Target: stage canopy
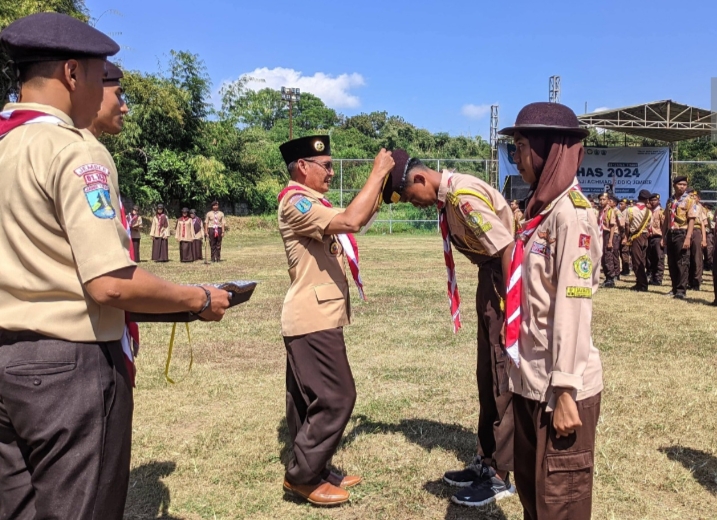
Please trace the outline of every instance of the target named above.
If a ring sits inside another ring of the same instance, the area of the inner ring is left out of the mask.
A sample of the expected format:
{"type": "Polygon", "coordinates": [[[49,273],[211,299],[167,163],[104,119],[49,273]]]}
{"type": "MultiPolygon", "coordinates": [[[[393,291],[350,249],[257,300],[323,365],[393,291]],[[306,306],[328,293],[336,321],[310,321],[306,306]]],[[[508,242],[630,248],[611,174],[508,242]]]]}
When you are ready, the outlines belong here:
{"type": "Polygon", "coordinates": [[[686,105],[669,100],[664,100],[634,106],[591,113],[577,116],[582,126],[587,127],[591,126],[667,142],[673,142],[705,136],[717,131],[717,114],[709,110],[686,105]]]}

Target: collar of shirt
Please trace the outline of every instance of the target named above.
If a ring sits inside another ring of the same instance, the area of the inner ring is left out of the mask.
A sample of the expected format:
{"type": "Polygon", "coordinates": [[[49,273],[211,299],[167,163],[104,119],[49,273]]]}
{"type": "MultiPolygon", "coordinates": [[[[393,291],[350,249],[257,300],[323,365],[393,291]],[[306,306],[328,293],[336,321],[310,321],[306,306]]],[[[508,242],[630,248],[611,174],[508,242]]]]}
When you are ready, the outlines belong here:
{"type": "Polygon", "coordinates": [[[72,119],[65,113],[51,106],[37,103],[9,103],[4,106],[3,111],[16,110],[28,110],[42,112],[46,114],[54,116],[62,120],[66,124],[70,126],[74,126],[72,119]]]}
{"type": "Polygon", "coordinates": [[[446,201],[446,199],[449,189],[449,181],[452,175],[452,174],[443,169],[437,197],[437,203],[444,205],[446,201]]]}
{"type": "Polygon", "coordinates": [[[304,190],[310,195],[318,199],[323,199],[325,198],[325,194],[323,194],[295,181],[290,181],[287,186],[296,186],[300,187],[304,190]]]}

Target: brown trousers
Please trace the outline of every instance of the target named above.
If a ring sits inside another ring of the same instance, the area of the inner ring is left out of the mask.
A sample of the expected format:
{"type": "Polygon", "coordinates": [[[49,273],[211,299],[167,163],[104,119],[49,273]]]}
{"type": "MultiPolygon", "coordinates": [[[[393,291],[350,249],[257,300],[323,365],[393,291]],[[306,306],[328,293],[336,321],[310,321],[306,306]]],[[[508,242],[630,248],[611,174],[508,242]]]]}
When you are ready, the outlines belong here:
{"type": "Polygon", "coordinates": [[[626,244],[622,244],[622,240],[625,236],[624,233],[620,235],[620,252],[621,270],[621,274],[627,275],[630,271],[631,267],[630,263],[631,261],[631,248],[626,244]]]}
{"type": "Polygon", "coordinates": [[[477,454],[489,465],[500,471],[513,471],[513,430],[512,393],[508,391],[508,357],[501,342],[500,335],[505,316],[500,303],[500,296],[497,291],[504,291],[504,284],[500,259],[494,259],[479,266],[476,306],[478,321],[477,343],[478,347],[476,372],[478,385],[479,413],[477,454]]]}
{"type": "Polygon", "coordinates": [[[194,260],[202,260],[203,258],[203,251],[202,253],[203,245],[203,240],[201,239],[195,239],[193,242],[193,246],[194,260]]]}
{"type": "Polygon", "coordinates": [[[217,236],[215,236],[215,231],[212,227],[208,229],[211,254],[211,260],[218,262],[221,260],[221,249],[222,245],[223,233],[221,229],[217,229],[217,236]]]}
{"type": "Polygon", "coordinates": [[[132,244],[134,256],[134,261],[138,263],[141,261],[140,258],[140,238],[132,238],[132,244]]]}
{"type": "Polygon", "coordinates": [[[129,480],[133,404],[132,389],[119,341],[104,343],[75,343],[49,338],[30,332],[0,332],[0,520],[66,519],[89,520],[122,520],[129,480]]]}
{"type": "Polygon", "coordinates": [[[164,238],[157,237],[153,237],[152,248],[152,260],[156,262],[166,262],[169,260],[168,251],[168,239],[164,238]]]}
{"type": "Polygon", "coordinates": [[[697,288],[702,284],[703,276],[703,270],[704,266],[703,262],[702,241],[702,230],[695,227],[690,245],[690,260],[688,282],[688,286],[691,288],[697,288]]]}
{"type": "Polygon", "coordinates": [[[717,273],[714,271],[717,271],[717,257],[717,239],[715,239],[713,243],[713,286],[715,298],[715,301],[717,301],[717,273]]]}
{"type": "Polygon", "coordinates": [[[713,271],[713,263],[714,255],[713,257],[714,245],[714,232],[708,230],[707,235],[707,246],[703,249],[704,255],[704,270],[709,271],[713,271]]]}
{"type": "Polygon", "coordinates": [[[662,236],[658,235],[649,236],[648,242],[646,267],[648,272],[648,277],[653,281],[661,284],[663,281],[665,265],[664,262],[664,249],[661,244],[662,236]]]}
{"type": "Polygon", "coordinates": [[[195,258],[194,257],[194,245],[193,241],[179,241],[180,261],[183,262],[193,262],[195,258]]]}
{"type": "Polygon", "coordinates": [[[646,268],[646,258],[648,242],[647,234],[643,234],[633,240],[630,248],[632,263],[636,278],[636,287],[639,289],[648,289],[648,278],[646,268]]]}
{"type": "Polygon", "coordinates": [[[286,417],[293,450],[287,466],[285,477],[288,482],[295,485],[317,485],[326,473],[327,466],[336,451],[355,404],[356,392],[354,381],[347,357],[342,327],[293,337],[283,337],[287,353],[286,392],[286,417]]]}
{"type": "Polygon", "coordinates": [[[603,231],[603,246],[602,263],[602,270],[605,275],[607,280],[616,278],[620,271],[619,262],[619,258],[616,254],[619,250],[619,235],[616,234],[613,238],[613,244],[612,242],[613,249],[609,251],[608,247],[610,232],[608,231],[603,231]]]}
{"type": "Polygon", "coordinates": [[[552,423],[554,413],[545,411],[547,404],[525,398],[516,394],[513,399],[515,426],[515,460],[521,461],[515,472],[515,482],[524,511],[524,520],[591,520],[595,438],[600,409],[601,394],[576,402],[582,426],[578,431],[566,437],[557,438],[552,423]]]}
{"type": "Polygon", "coordinates": [[[687,290],[690,262],[690,249],[682,249],[686,235],[686,229],[675,229],[668,231],[666,239],[666,246],[668,261],[668,266],[672,287],[672,293],[685,295],[687,290]]]}

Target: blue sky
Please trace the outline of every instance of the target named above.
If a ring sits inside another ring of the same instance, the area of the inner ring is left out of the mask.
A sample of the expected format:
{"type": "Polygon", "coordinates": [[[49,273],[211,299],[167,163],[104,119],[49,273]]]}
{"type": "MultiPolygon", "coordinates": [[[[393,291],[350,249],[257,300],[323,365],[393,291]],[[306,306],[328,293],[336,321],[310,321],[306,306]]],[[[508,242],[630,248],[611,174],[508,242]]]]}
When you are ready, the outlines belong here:
{"type": "Polygon", "coordinates": [[[149,0],[90,0],[86,1],[99,29],[112,34],[123,47],[119,57],[126,68],[155,72],[171,49],[193,51],[204,59],[215,88],[246,73],[266,79],[260,86],[297,86],[318,95],[331,107],[347,115],[382,109],[432,131],[488,136],[490,104],[500,104],[500,126],[509,126],[523,105],[548,98],[548,78],[554,74],[562,76],[562,101],[581,114],[587,101],[589,112],[601,107],[613,108],[666,98],[705,108],[710,106],[710,78],[717,75],[717,35],[710,27],[717,14],[715,0],[600,0],[588,2],[558,0],[495,2],[471,0],[445,1],[288,1],[149,0]]]}

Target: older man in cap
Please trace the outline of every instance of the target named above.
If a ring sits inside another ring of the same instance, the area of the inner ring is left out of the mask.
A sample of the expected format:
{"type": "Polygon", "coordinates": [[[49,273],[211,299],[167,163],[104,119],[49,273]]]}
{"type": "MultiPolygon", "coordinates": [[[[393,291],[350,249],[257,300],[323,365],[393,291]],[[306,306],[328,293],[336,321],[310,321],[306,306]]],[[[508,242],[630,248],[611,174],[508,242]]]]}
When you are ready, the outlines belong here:
{"type": "Polygon", "coordinates": [[[639,193],[638,198],[638,202],[626,209],[626,231],[627,243],[630,249],[632,263],[636,278],[636,285],[630,288],[635,291],[647,292],[648,288],[648,281],[646,269],[646,257],[648,241],[649,226],[651,222],[651,212],[647,205],[650,195],[650,191],[642,189],[639,193]]]}
{"type": "Polygon", "coordinates": [[[648,274],[649,284],[658,286],[662,285],[664,273],[664,249],[662,245],[663,233],[663,226],[665,218],[664,212],[660,204],[660,195],[657,193],[652,193],[649,200],[649,204],[652,214],[651,222],[648,228],[648,245],[646,261],[646,267],[648,274]]]}
{"type": "Polygon", "coordinates": [[[516,489],[510,482],[509,471],[513,470],[513,420],[511,400],[512,395],[508,390],[508,361],[501,335],[505,317],[504,312],[505,282],[514,243],[515,224],[513,211],[499,192],[477,177],[444,171],[434,171],[402,150],[395,150],[394,155],[396,165],[383,193],[384,202],[408,202],[417,207],[438,206],[448,273],[449,295],[454,331],[460,328],[460,303],[451,249],[453,245],[478,267],[478,285],[476,295],[476,307],[478,316],[477,369],[479,408],[477,455],[471,464],[464,470],[446,472],[443,479],[446,483],[463,488],[452,496],[452,502],[466,506],[479,507],[514,494],[516,489]]]}
{"type": "Polygon", "coordinates": [[[338,446],[353,409],[357,392],[346,354],[343,327],[350,323],[349,285],[346,278],[344,261],[348,262],[352,276],[362,296],[363,288],[359,270],[357,245],[351,234],[367,223],[378,208],[380,192],[386,177],[394,164],[389,151],[381,150],[375,159],[373,169],[365,185],[345,210],[333,208],[324,196],[329,190],[334,173],[328,136],[316,135],[293,140],[281,145],[280,149],[292,180],[279,195],[278,220],[289,266],[290,286],[283,304],[281,326],[287,353],[286,394],[287,409],[286,415],[293,450],[285,473],[284,490],[320,506],[341,504],[349,499],[350,493],[344,489],[360,483],[361,477],[339,475],[331,471],[328,465],[338,446]]]}
{"type": "Polygon", "coordinates": [[[122,519],[129,477],[134,375],[130,336],[125,329],[125,311],[160,313],[192,311],[209,320],[220,320],[229,303],[228,293],[209,287],[187,287],[166,282],[137,267],[129,255],[129,238],[115,208],[120,207],[111,164],[103,147],[77,129],[91,125],[102,105],[106,58],[120,50],[114,41],[90,26],[68,16],[43,12],[15,21],[0,33],[0,43],[18,69],[21,102],[7,105],[0,115],[0,259],[5,274],[0,279],[0,492],[0,518],[24,520],[42,518],[117,520],[122,519]]]}
{"type": "Polygon", "coordinates": [[[688,193],[687,176],[678,176],[673,179],[673,198],[667,203],[665,220],[663,226],[663,240],[662,245],[667,249],[668,265],[672,286],[672,291],[667,295],[678,299],[685,299],[688,282],[690,263],[690,251],[697,213],[697,207],[694,200],[688,193]]]}

